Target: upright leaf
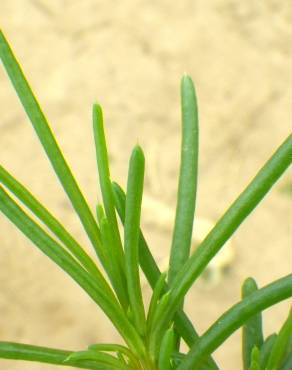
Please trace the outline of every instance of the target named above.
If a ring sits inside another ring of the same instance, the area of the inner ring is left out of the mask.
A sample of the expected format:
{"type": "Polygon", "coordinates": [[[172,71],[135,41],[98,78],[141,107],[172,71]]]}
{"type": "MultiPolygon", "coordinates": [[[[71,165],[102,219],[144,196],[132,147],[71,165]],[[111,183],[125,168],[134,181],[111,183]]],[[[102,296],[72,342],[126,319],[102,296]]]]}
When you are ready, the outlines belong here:
{"type": "Polygon", "coordinates": [[[140,223],[141,207],[144,178],[144,155],[140,147],[136,146],[133,151],[130,160],[129,167],[126,202],[124,232],[124,242],[126,266],[126,273],[130,303],[135,323],[141,335],[145,335],[146,329],[146,322],[139,275],[139,245],[140,223]]]}
{"type": "Polygon", "coordinates": [[[261,348],[260,353],[260,364],[261,368],[266,369],[266,366],[270,355],[275,342],[277,338],[277,334],[272,334],[266,338],[261,348]]]}
{"type": "Polygon", "coordinates": [[[169,328],[166,332],[164,336],[162,341],[159,355],[158,366],[158,370],[171,370],[172,368],[171,358],[175,347],[175,339],[174,330],[173,328],[169,328]]]}
{"type": "MultiPolygon", "coordinates": [[[[291,309],[287,319],[284,323],[276,339],[272,349],[267,363],[266,370],[278,370],[282,364],[285,358],[287,345],[291,339],[292,333],[292,309],[291,309]]],[[[292,353],[291,351],[290,355],[292,358],[292,353]]],[[[292,297],[292,292],[291,295],[292,297]]]]}
{"type": "Polygon", "coordinates": [[[100,184],[103,200],[105,212],[110,226],[112,237],[112,242],[110,246],[108,246],[111,250],[112,257],[115,261],[114,264],[117,268],[116,274],[119,280],[119,284],[118,295],[123,306],[127,309],[128,304],[127,289],[125,277],[125,263],[124,256],[115,210],[114,198],[111,183],[109,166],[108,155],[104,130],[102,109],[98,104],[94,104],[93,109],[93,127],[96,151],[97,162],[100,184]]]}
{"type": "Polygon", "coordinates": [[[246,370],[262,370],[260,366],[260,352],[257,346],[254,346],[252,350],[251,349],[250,358],[250,364],[248,369],[246,370]]]}
{"type": "MultiPolygon", "coordinates": [[[[155,287],[160,278],[161,273],[153,257],[146,241],[141,230],[140,229],[139,250],[139,259],[140,265],[152,289],[155,289],[155,287]]],[[[181,336],[184,340],[186,344],[190,347],[194,344],[199,337],[194,327],[191,322],[187,316],[183,311],[179,309],[176,313],[174,318],[175,324],[181,336]]],[[[112,184],[115,200],[115,204],[120,218],[123,224],[125,220],[125,208],[126,196],[123,190],[117,183],[113,182],[112,184]]],[[[219,369],[217,365],[210,355],[208,358],[208,370],[217,370],[219,369]]],[[[164,294],[168,289],[166,284],[164,288],[164,294]]]]}
{"type": "MultiPolygon", "coordinates": [[[[113,244],[114,244],[112,230],[106,217],[102,217],[99,222],[100,225],[101,237],[104,250],[105,259],[104,263],[110,280],[119,300],[126,312],[128,306],[128,302],[127,295],[125,295],[126,292],[123,285],[123,280],[121,280],[121,276],[119,267],[117,259],[115,258],[113,244]]],[[[124,287],[127,289],[127,286],[124,287]]]]}
{"type": "Polygon", "coordinates": [[[198,112],[195,91],[191,78],[187,76],[183,76],[181,84],[182,129],[181,160],[176,212],[169,265],[168,281],[170,285],[179,271],[187,260],[189,256],[191,244],[194,214],[195,210],[197,183],[198,161],[198,112]]]}
{"type": "MultiPolygon", "coordinates": [[[[243,366],[244,370],[249,370],[251,363],[252,352],[254,347],[260,349],[263,343],[262,320],[262,316],[260,311],[259,313],[249,319],[244,325],[242,329],[242,346],[243,366]]],[[[257,291],[257,285],[254,279],[249,278],[244,281],[242,288],[242,298],[247,297],[257,291]]]]}

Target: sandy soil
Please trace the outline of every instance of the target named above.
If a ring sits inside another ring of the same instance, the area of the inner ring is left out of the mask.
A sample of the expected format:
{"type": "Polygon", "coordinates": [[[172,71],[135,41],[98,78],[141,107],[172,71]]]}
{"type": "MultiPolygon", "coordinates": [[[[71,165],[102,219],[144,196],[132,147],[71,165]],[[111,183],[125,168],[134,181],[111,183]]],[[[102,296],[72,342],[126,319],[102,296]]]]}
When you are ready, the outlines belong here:
{"type": "MultiPolygon", "coordinates": [[[[186,71],[195,80],[200,108],[200,172],[197,215],[215,220],[250,180],[262,164],[291,131],[292,101],[291,47],[292,39],[292,3],[284,0],[268,0],[264,2],[228,0],[183,0],[179,2],[130,0],[121,1],[31,0],[0,0],[0,21],[51,123],[53,129],[86,196],[93,208],[97,199],[97,180],[91,126],[91,105],[97,99],[104,107],[113,177],[125,185],[128,158],[132,147],[138,142],[144,147],[147,161],[146,193],[169,207],[175,207],[180,139],[179,86],[180,76],[186,71]]],[[[105,317],[78,287],[22,236],[4,217],[0,217],[0,339],[73,349],[83,349],[90,343],[120,340],[118,336],[105,317]]],[[[228,273],[216,286],[208,287],[201,283],[192,288],[186,302],[187,309],[199,331],[203,332],[222,312],[239,299],[241,281],[251,274],[261,286],[291,271],[292,212],[291,201],[292,179],[290,170],[233,237],[236,255],[228,273]]],[[[2,68],[0,72],[0,155],[1,163],[33,191],[68,227],[84,245],[89,245],[79,223],[62,191],[8,80],[2,68]]],[[[144,215],[145,232],[156,256],[167,256],[171,235],[151,226],[158,213],[144,215]]],[[[214,355],[224,370],[240,369],[240,344],[238,332],[214,355]]],[[[287,313],[287,302],[270,310],[265,316],[266,333],[277,330],[287,313]]],[[[0,360],[2,370],[49,370],[54,366],[25,363],[16,363],[0,360]]]]}

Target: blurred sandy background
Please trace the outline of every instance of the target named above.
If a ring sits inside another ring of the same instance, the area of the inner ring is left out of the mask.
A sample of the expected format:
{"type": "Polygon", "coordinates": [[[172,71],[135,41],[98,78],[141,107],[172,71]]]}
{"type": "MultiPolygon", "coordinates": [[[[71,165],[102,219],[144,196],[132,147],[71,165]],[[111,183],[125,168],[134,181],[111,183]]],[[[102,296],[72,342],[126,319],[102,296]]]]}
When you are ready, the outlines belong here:
{"type": "MultiPolygon", "coordinates": [[[[200,110],[200,170],[197,215],[215,220],[250,180],[262,164],[291,131],[292,113],[292,3],[285,0],[246,1],[228,0],[134,1],[18,0],[0,0],[0,23],[40,101],[64,152],[92,207],[96,204],[97,181],[91,124],[91,105],[97,99],[104,108],[113,177],[125,185],[128,159],[131,149],[138,141],[144,148],[147,162],[146,194],[170,207],[175,207],[178,167],[180,134],[179,85],[181,76],[186,70],[195,80],[200,110]]],[[[22,236],[4,217],[0,217],[0,339],[71,349],[83,349],[90,343],[120,340],[106,318],[77,286],[22,236]]],[[[291,271],[292,212],[291,199],[292,180],[291,171],[286,174],[260,206],[241,227],[233,238],[236,255],[228,273],[215,287],[198,284],[192,288],[187,301],[187,309],[199,331],[203,332],[222,312],[239,299],[241,281],[251,274],[261,286],[291,271]]],[[[89,244],[47,160],[2,67],[0,73],[0,162],[34,192],[68,227],[85,246],[89,244]]],[[[159,211],[144,215],[145,232],[156,256],[167,256],[171,236],[157,228],[150,228],[151,218],[159,217],[159,211]]],[[[238,332],[214,355],[224,370],[240,369],[240,345],[238,332]]],[[[287,302],[270,310],[264,317],[267,333],[277,330],[287,314],[287,302]]],[[[0,360],[0,369],[47,370],[54,366],[0,360]]]]}

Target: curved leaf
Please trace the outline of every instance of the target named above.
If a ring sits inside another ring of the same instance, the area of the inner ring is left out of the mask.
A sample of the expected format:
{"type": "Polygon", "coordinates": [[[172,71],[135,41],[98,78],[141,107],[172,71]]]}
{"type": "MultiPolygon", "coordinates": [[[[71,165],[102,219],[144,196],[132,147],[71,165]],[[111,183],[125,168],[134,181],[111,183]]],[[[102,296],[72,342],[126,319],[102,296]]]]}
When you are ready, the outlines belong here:
{"type": "Polygon", "coordinates": [[[200,338],[193,346],[177,370],[196,370],[199,368],[201,361],[213,352],[217,348],[235,331],[243,325],[250,317],[279,302],[288,298],[292,297],[292,273],[256,291],[232,307],[219,318],[200,338]]]}
{"type": "Polygon", "coordinates": [[[65,366],[72,366],[85,369],[94,370],[111,370],[112,368],[97,364],[92,361],[80,361],[70,360],[65,363],[64,364],[64,360],[73,352],[69,351],[44,347],[25,344],[9,342],[0,342],[0,358],[7,359],[28,361],[45,363],[58,365],[65,366]]]}

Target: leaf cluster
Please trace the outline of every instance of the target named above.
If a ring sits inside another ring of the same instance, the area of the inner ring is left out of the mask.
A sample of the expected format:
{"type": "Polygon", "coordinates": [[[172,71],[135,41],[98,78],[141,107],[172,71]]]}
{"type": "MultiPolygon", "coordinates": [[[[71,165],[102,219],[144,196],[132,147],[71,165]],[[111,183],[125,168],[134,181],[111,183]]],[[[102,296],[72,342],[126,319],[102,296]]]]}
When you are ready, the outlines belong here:
{"type": "Polygon", "coordinates": [[[140,223],[144,176],[145,160],[142,148],[138,146],[134,148],[130,157],[126,192],[111,179],[102,110],[98,104],[93,105],[92,116],[98,172],[103,204],[96,204],[95,215],[91,210],[58,144],[46,118],[23,73],[4,35],[0,30],[0,54],[3,65],[49,160],[85,231],[100,263],[88,255],[84,248],[49,210],[22,184],[6,169],[0,165],[0,210],[27,238],[71,277],[105,313],[124,340],[125,345],[109,344],[92,344],[86,350],[75,352],[16,343],[0,342],[0,357],[19,360],[36,361],[65,366],[73,366],[86,369],[157,370],[214,370],[219,368],[211,354],[234,332],[242,326],[243,334],[243,364],[245,370],[287,370],[292,368],[292,317],[291,313],[279,332],[263,339],[261,311],[292,296],[292,274],[288,275],[259,289],[252,278],[245,280],[242,290],[242,299],[222,315],[206,332],[199,336],[183,309],[184,297],[211,260],[292,163],[292,134],[288,137],[259,171],[250,183],[230,206],[194,253],[190,257],[190,249],[195,211],[198,170],[198,111],[195,91],[191,78],[185,75],[181,82],[182,129],[181,159],[176,212],[168,270],[167,274],[160,272],[140,228],[140,223]],[[140,267],[153,290],[149,308],[144,305],[140,279],[140,267]],[[180,353],[180,340],[185,342],[190,349],[187,353],[180,353]]]}

